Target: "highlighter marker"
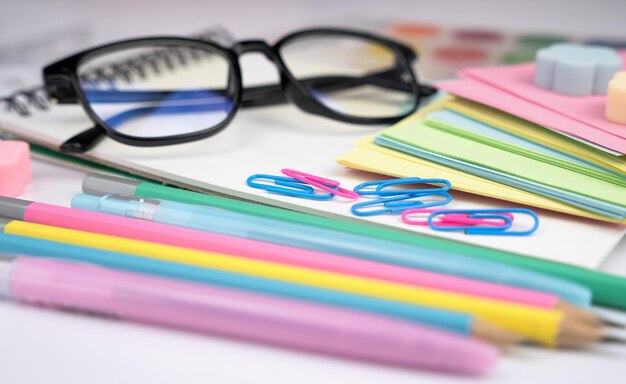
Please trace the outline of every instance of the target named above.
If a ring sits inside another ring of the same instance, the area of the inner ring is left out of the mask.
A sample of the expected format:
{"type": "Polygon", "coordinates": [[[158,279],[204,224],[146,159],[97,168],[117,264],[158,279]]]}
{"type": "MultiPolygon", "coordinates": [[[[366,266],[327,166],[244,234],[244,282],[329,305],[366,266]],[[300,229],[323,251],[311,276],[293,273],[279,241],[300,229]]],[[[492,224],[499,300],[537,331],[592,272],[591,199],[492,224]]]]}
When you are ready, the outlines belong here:
{"type": "Polygon", "coordinates": [[[403,321],[367,314],[286,299],[115,271],[90,265],[29,257],[0,255],[0,296],[9,297],[22,302],[108,315],[120,319],[168,327],[349,358],[413,368],[471,375],[485,374],[497,361],[497,352],[494,348],[479,342],[403,321]]]}

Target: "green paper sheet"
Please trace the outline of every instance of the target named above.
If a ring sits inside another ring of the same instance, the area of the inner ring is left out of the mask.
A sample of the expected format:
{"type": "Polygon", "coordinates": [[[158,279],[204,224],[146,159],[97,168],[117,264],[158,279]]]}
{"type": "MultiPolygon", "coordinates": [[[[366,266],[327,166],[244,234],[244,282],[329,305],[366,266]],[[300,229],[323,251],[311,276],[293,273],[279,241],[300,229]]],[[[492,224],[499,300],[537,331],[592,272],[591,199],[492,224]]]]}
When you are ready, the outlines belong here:
{"type": "Polygon", "coordinates": [[[441,156],[462,161],[554,188],[623,207],[626,207],[626,188],[611,183],[550,164],[497,148],[456,135],[436,127],[430,126],[419,120],[414,120],[406,124],[399,124],[384,131],[382,136],[441,156]]]}

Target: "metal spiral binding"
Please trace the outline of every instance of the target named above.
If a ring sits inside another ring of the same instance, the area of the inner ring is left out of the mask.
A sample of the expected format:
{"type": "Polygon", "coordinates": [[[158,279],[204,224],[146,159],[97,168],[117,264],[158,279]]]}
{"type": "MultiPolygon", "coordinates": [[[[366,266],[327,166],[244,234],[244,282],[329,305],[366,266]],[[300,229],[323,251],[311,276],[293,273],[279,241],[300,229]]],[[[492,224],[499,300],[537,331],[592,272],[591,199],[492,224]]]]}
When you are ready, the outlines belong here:
{"type": "Polygon", "coordinates": [[[49,102],[43,86],[33,88],[24,90],[20,90],[8,96],[0,98],[0,104],[5,104],[5,110],[10,112],[12,111],[22,116],[28,116],[31,114],[29,106],[33,106],[37,109],[42,110],[47,110],[49,106],[49,102]]]}
{"type": "MultiPolygon", "coordinates": [[[[207,56],[196,49],[186,49],[175,47],[168,47],[146,54],[124,60],[118,63],[108,65],[104,67],[95,68],[81,75],[81,81],[85,84],[90,84],[95,87],[103,82],[107,83],[112,86],[118,80],[129,82],[136,76],[144,79],[148,76],[149,72],[158,75],[167,71],[172,71],[179,67],[188,65],[192,61],[199,61],[207,56]]],[[[22,116],[30,116],[32,107],[39,110],[47,110],[50,104],[45,90],[43,86],[33,88],[17,91],[10,95],[0,98],[0,105],[4,105],[4,110],[14,112],[22,116]]],[[[234,39],[228,31],[221,27],[214,27],[192,37],[200,40],[209,41],[225,46],[230,46],[234,43],[234,39]]]]}

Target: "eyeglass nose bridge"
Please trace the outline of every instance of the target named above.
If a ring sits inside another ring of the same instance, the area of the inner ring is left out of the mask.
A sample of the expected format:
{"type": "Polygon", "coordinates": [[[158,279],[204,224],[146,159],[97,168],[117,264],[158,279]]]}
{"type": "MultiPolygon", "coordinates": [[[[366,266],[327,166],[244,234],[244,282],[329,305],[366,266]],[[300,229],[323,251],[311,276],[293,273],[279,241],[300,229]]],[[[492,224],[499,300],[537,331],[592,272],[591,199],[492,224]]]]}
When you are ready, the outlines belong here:
{"type": "Polygon", "coordinates": [[[311,113],[321,114],[326,113],[301,90],[296,87],[287,77],[286,70],[280,59],[276,50],[266,42],[262,40],[245,40],[237,43],[232,46],[231,51],[238,57],[246,53],[261,53],[270,61],[276,65],[280,74],[280,82],[273,90],[273,96],[268,95],[266,91],[260,96],[249,90],[243,93],[242,102],[247,107],[266,105],[271,105],[289,100],[293,102],[302,109],[311,113]]]}
{"type": "Polygon", "coordinates": [[[248,53],[256,52],[261,53],[272,62],[276,62],[277,55],[271,46],[266,42],[262,40],[247,40],[236,43],[232,48],[232,49],[238,56],[243,54],[248,53]]]}

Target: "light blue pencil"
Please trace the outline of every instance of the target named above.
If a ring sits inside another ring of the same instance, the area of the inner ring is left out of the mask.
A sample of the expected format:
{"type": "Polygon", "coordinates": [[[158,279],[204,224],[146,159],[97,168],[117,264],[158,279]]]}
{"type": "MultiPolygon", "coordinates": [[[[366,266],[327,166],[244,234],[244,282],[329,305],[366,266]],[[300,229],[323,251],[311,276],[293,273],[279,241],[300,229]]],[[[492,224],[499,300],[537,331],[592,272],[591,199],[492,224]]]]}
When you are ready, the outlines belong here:
{"type": "Polygon", "coordinates": [[[421,249],[411,245],[305,225],[234,212],[218,208],[175,202],[167,200],[145,199],[119,195],[96,196],[77,193],[72,202],[73,208],[131,217],[237,237],[364,259],[372,261],[431,271],[555,294],[565,300],[582,307],[589,306],[591,299],[591,290],[578,284],[534,271],[444,251],[429,249],[421,249]]]}

